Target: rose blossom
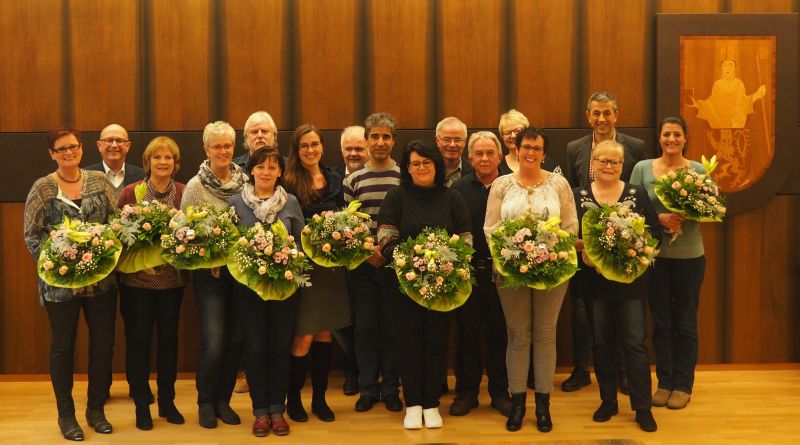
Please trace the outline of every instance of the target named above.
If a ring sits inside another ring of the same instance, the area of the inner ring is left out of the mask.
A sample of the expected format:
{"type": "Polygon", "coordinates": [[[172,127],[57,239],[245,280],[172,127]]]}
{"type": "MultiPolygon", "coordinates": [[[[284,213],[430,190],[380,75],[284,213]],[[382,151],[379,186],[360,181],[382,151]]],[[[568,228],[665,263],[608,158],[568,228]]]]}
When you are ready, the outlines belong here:
{"type": "Polygon", "coordinates": [[[91,242],[92,246],[99,246],[100,243],[100,239],[97,237],[93,237],[91,242]]]}
{"type": "Polygon", "coordinates": [[[42,266],[43,266],[44,270],[46,270],[48,271],[53,269],[54,268],[54,264],[52,261],[48,260],[49,261],[45,261],[42,266]]]}
{"type": "Polygon", "coordinates": [[[200,248],[198,252],[200,256],[205,256],[206,250],[205,248],[200,248]]]}
{"type": "Polygon", "coordinates": [[[142,224],[142,229],[146,231],[150,231],[152,228],[151,224],[148,222],[146,222],[142,224]]]}
{"type": "Polygon", "coordinates": [[[258,269],[258,273],[261,275],[265,274],[267,270],[268,269],[264,266],[260,266],[258,269]]]}
{"type": "Polygon", "coordinates": [[[106,240],[104,244],[106,248],[110,248],[114,246],[114,241],[112,240],[106,240]]]}
{"type": "Polygon", "coordinates": [[[82,255],[82,261],[87,262],[91,261],[93,256],[91,252],[87,252],[82,255]]]}
{"type": "Polygon", "coordinates": [[[521,265],[519,269],[520,272],[523,273],[527,273],[528,269],[529,270],[528,266],[524,265],[521,265]]]}
{"type": "Polygon", "coordinates": [[[214,227],[212,230],[213,235],[218,236],[220,235],[222,231],[220,227],[214,227]]]}
{"type": "Polygon", "coordinates": [[[413,281],[416,277],[416,275],[413,271],[405,274],[405,278],[409,281],[413,281]]]}
{"type": "Polygon", "coordinates": [[[175,252],[178,254],[182,254],[185,250],[185,246],[181,244],[176,247],[175,252]]]}
{"type": "Polygon", "coordinates": [[[286,270],[284,276],[286,280],[291,280],[293,279],[293,275],[292,271],[288,270],[286,270]]]}
{"type": "Polygon", "coordinates": [[[58,272],[61,276],[66,275],[69,269],[66,265],[62,265],[59,269],[58,272]]]}
{"type": "Polygon", "coordinates": [[[331,233],[331,237],[335,240],[340,240],[341,238],[341,234],[337,231],[335,231],[331,233]]]}
{"type": "Polygon", "coordinates": [[[331,246],[329,243],[325,243],[322,247],[322,251],[326,253],[330,252],[331,248],[331,246]]]}

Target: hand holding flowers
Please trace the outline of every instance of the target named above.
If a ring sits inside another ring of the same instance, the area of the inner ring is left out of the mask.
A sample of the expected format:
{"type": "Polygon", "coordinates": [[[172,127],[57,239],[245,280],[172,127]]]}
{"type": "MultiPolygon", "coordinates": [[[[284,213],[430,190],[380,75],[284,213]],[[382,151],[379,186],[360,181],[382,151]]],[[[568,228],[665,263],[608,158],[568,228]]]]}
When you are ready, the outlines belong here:
{"type": "Polygon", "coordinates": [[[465,239],[456,235],[450,235],[443,228],[426,228],[415,238],[411,238],[395,247],[392,266],[395,270],[402,290],[417,303],[429,309],[446,312],[461,306],[469,297],[474,280],[470,260],[475,250],[467,244],[465,239]]]}
{"type": "Polygon", "coordinates": [[[717,166],[716,155],[709,160],[702,156],[702,162],[706,173],[699,173],[688,166],[668,173],[658,178],[654,184],[655,193],[664,206],[670,211],[683,216],[687,219],[702,222],[720,222],[724,218],[726,210],[724,197],[720,195],[719,186],[712,180],[711,175],[717,166]]]}
{"type": "Polygon", "coordinates": [[[177,269],[188,269],[213,268],[225,265],[228,252],[239,239],[239,233],[234,223],[236,216],[232,207],[225,210],[219,210],[213,207],[201,205],[197,207],[189,206],[185,212],[179,211],[174,214],[168,224],[171,232],[161,237],[161,244],[165,260],[177,269]]]}
{"type": "Polygon", "coordinates": [[[373,254],[374,240],[369,233],[370,215],[357,211],[361,204],[357,199],[350,203],[348,207],[339,211],[326,211],[312,216],[301,234],[301,241],[303,249],[316,264],[325,267],[344,266],[351,270],[355,268],[373,254]]]}
{"type": "Polygon", "coordinates": [[[166,263],[161,255],[161,236],[170,232],[169,225],[170,220],[177,210],[157,201],[141,201],[134,205],[126,204],[108,223],[124,248],[116,269],[125,273],[132,273],[156,267],[166,263]]]}

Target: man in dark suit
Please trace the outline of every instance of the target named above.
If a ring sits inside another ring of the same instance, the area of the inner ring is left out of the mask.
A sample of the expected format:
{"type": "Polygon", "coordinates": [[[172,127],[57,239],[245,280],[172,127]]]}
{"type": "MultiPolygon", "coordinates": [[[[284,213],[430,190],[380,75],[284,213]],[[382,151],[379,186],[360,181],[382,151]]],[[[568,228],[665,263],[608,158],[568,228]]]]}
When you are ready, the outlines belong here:
{"type": "Polygon", "coordinates": [[[365,129],[361,126],[349,126],[343,130],[340,141],[341,152],[344,163],[333,168],[333,169],[343,180],[350,174],[364,167],[369,159],[369,155],[365,135],[365,129]]]}
{"type": "Polygon", "coordinates": [[[444,159],[445,167],[445,183],[449,187],[456,181],[467,174],[473,171],[473,168],[467,160],[462,157],[467,141],[467,125],[459,119],[451,116],[443,119],[437,124],[436,129],[435,142],[444,159]]]}
{"type": "Polygon", "coordinates": [[[144,179],[145,173],[143,169],[135,165],[124,162],[131,145],[126,129],[117,124],[110,124],[101,131],[100,138],[96,143],[99,151],[102,158],[101,162],[87,166],[86,169],[104,172],[109,181],[114,187],[118,199],[125,186],[138,181],[144,179]]]}
{"type": "MultiPolygon", "coordinates": [[[[567,167],[564,173],[566,178],[572,187],[589,187],[595,178],[591,166],[592,153],[596,144],[606,140],[616,140],[624,147],[624,160],[621,180],[628,181],[635,164],[646,157],[643,140],[617,132],[615,126],[619,114],[615,97],[610,92],[595,92],[588,100],[585,115],[593,131],[589,135],[567,143],[567,167]]],[[[592,338],[583,297],[584,292],[579,276],[570,282],[570,295],[572,295],[572,332],[574,369],[568,379],[562,383],[562,390],[568,392],[575,391],[591,383],[588,369],[591,357],[592,338]]],[[[619,386],[623,393],[627,394],[627,382],[622,361],[623,354],[618,354],[619,386]]],[[[617,350],[621,352],[619,344],[617,350]]]]}

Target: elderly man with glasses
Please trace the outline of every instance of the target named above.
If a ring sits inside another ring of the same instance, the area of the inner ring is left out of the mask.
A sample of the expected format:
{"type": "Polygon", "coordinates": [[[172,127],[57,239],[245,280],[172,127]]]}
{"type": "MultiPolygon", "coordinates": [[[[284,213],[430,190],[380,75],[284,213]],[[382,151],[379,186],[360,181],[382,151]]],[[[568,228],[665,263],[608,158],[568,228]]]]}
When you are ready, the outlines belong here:
{"type": "Polygon", "coordinates": [[[117,124],[110,124],[101,131],[100,138],[96,143],[102,159],[100,162],[87,166],[85,169],[104,172],[114,188],[118,199],[123,189],[128,185],[144,179],[145,173],[143,169],[133,164],[126,163],[126,157],[131,145],[126,129],[117,124]]]}

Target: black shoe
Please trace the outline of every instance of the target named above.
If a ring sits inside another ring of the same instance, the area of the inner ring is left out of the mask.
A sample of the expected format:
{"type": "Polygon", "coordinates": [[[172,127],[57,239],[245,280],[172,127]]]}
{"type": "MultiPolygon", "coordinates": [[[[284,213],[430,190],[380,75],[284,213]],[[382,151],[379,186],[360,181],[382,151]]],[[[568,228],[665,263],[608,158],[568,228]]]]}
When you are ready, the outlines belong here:
{"type": "Polygon", "coordinates": [[[571,392],[576,391],[583,387],[590,385],[591,381],[589,373],[587,370],[577,367],[575,367],[572,372],[570,376],[562,383],[561,387],[562,391],[567,392],[571,392]]]}
{"type": "Polygon", "coordinates": [[[613,416],[618,414],[618,404],[616,400],[614,401],[602,401],[600,406],[598,408],[594,413],[592,419],[596,422],[605,422],[610,420],[613,416]]]}
{"type": "Polygon", "coordinates": [[[238,425],[241,423],[241,419],[235,411],[234,412],[228,403],[218,403],[215,407],[215,412],[216,416],[220,418],[224,423],[231,425],[238,425]]]}
{"type": "Polygon", "coordinates": [[[335,420],[335,415],[328,405],[324,397],[317,397],[319,398],[312,399],[312,403],[311,407],[312,413],[318,417],[322,421],[327,422],[331,422],[335,420]]]}
{"type": "Polygon", "coordinates": [[[655,432],[657,429],[657,425],[655,420],[650,409],[643,409],[641,410],[636,410],[636,414],[635,418],[641,429],[646,432],[655,432]]]}
{"type": "Polygon", "coordinates": [[[351,396],[358,394],[360,389],[359,386],[357,376],[347,375],[344,382],[343,387],[343,391],[344,395],[351,396]]]}
{"type": "Polygon", "coordinates": [[[135,424],[137,429],[144,430],[151,430],[153,427],[153,423],[148,403],[140,403],[136,405],[135,412],[135,424]]]}
{"type": "Polygon", "coordinates": [[[526,411],[526,393],[520,393],[516,394],[511,394],[511,410],[507,420],[506,426],[507,430],[512,432],[520,430],[526,411]]]}
{"type": "Polygon", "coordinates": [[[624,395],[629,395],[628,384],[627,374],[625,370],[618,370],[618,391],[624,395]]]}
{"type": "Polygon", "coordinates": [[[199,425],[204,428],[212,429],[217,427],[217,420],[213,405],[210,403],[200,403],[198,409],[198,417],[199,425]]]}
{"type": "Polygon", "coordinates": [[[491,405],[490,406],[494,409],[500,412],[503,416],[508,417],[510,416],[512,406],[511,399],[507,393],[502,393],[492,397],[491,405]]]}
{"type": "Polygon", "coordinates": [[[159,403],[158,412],[159,417],[166,418],[167,422],[173,424],[185,424],[185,419],[175,406],[173,400],[168,403],[159,403]]]}
{"type": "Polygon", "coordinates": [[[84,433],[77,421],[74,415],[67,417],[59,417],[58,422],[61,433],[64,439],[72,441],[84,441],[84,433]]]}
{"type": "Polygon", "coordinates": [[[471,409],[476,407],[479,405],[477,397],[470,395],[457,395],[454,400],[449,409],[450,415],[455,416],[463,416],[469,413],[471,409]]]}
{"type": "Polygon", "coordinates": [[[535,393],[535,399],[536,407],[535,411],[537,428],[539,432],[550,432],[553,426],[550,414],[549,407],[550,393],[535,393]]]}
{"type": "Polygon", "coordinates": [[[372,409],[374,405],[378,400],[366,394],[362,394],[356,402],[355,405],[355,410],[358,412],[364,412],[368,411],[372,409]]]}
{"type": "Polygon", "coordinates": [[[307,412],[304,408],[300,396],[299,392],[295,394],[287,394],[287,409],[286,411],[290,419],[296,422],[308,422],[308,416],[307,412]]]}
{"type": "Polygon", "coordinates": [[[399,412],[403,410],[403,403],[398,394],[398,393],[394,392],[383,396],[382,399],[387,409],[388,410],[394,412],[399,412]]]}
{"type": "Polygon", "coordinates": [[[112,426],[105,416],[103,409],[91,409],[87,408],[86,412],[86,416],[87,422],[89,426],[94,428],[97,433],[106,434],[110,434],[112,431],[112,426]]]}

